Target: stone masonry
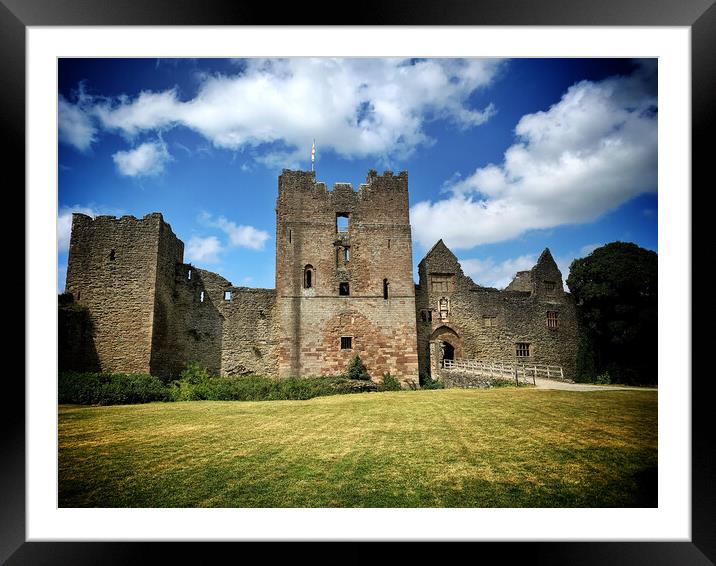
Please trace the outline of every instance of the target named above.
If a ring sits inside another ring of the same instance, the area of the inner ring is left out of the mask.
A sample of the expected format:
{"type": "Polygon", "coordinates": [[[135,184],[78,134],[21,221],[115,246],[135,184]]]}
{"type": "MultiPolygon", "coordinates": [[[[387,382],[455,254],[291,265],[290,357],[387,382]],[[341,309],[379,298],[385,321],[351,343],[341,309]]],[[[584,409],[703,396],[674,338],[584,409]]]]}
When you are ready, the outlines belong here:
{"type": "Polygon", "coordinates": [[[577,332],[573,301],[563,290],[562,277],[547,249],[531,271],[520,272],[504,291],[478,286],[463,273],[456,258],[440,240],[419,264],[420,285],[415,285],[412,276],[412,242],[408,208],[408,174],[371,171],[356,191],[347,183],[337,183],[330,191],[309,172],[284,170],[279,178],[276,211],[276,289],[237,288],[221,276],[183,262],[184,246],[158,212],[141,218],[73,215],[65,295],[60,306],[60,370],[152,373],[165,378],[176,377],[189,362],[198,362],[217,375],[255,374],[278,377],[340,374],[354,355],[359,354],[374,382],[388,372],[405,384],[418,381],[418,373],[438,373],[444,357],[513,360],[563,365],[566,378],[574,372],[577,332]]]}
{"type": "Polygon", "coordinates": [[[369,172],[366,182],[356,191],[348,184],[336,184],[330,192],[323,183],[317,183],[313,172],[284,171],[280,177],[277,205],[276,278],[278,309],[280,320],[279,376],[334,374],[342,373],[352,357],[358,353],[369,373],[376,379],[388,372],[402,381],[417,380],[418,371],[417,358],[411,232],[408,211],[408,179],[406,171],[394,176],[390,171],[379,177],[375,171],[369,172]]]}
{"type": "Polygon", "coordinates": [[[511,284],[503,290],[485,287],[476,284],[464,274],[456,257],[440,239],[418,265],[420,283],[416,287],[417,331],[420,371],[429,374],[439,373],[444,357],[536,364],[559,365],[563,367],[565,378],[572,378],[575,372],[578,332],[575,305],[570,295],[564,291],[562,276],[548,249],[544,250],[535,266],[529,271],[519,272],[511,284]]]}

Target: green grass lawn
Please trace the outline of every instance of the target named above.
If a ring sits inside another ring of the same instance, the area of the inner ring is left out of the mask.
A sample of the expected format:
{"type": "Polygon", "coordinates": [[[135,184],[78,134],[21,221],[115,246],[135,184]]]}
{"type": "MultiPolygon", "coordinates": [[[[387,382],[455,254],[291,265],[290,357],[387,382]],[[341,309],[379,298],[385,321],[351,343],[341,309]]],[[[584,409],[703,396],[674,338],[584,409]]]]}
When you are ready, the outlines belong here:
{"type": "Polygon", "coordinates": [[[444,390],[373,393],[314,398],[307,401],[233,402],[203,401],[103,407],[59,406],[59,507],[624,507],[656,506],[657,426],[657,394],[653,391],[607,391],[579,392],[505,388],[490,390],[444,390]]]}

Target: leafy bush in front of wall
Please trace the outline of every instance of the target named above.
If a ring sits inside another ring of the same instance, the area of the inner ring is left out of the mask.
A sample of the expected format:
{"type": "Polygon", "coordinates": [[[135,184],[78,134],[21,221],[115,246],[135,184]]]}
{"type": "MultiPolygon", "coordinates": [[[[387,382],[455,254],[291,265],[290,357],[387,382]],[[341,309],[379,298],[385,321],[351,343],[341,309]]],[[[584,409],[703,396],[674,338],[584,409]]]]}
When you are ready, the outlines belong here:
{"type": "Polygon", "coordinates": [[[146,403],[154,401],[167,401],[171,400],[168,389],[159,378],[146,374],[111,374],[66,372],[60,374],[58,382],[58,403],[65,404],[111,405],[146,403]]]}
{"type": "Polygon", "coordinates": [[[365,380],[369,380],[370,378],[359,356],[357,355],[350,360],[346,373],[346,377],[350,379],[365,380]]]}
{"type": "Polygon", "coordinates": [[[197,362],[189,362],[180,375],[180,381],[196,384],[205,382],[207,380],[211,377],[206,367],[202,366],[197,362]]]}
{"type": "Polygon", "coordinates": [[[356,382],[341,376],[314,377],[278,379],[250,375],[233,377],[212,377],[201,383],[191,383],[179,380],[172,385],[171,396],[175,401],[208,400],[261,401],[266,400],[305,400],[320,396],[372,391],[376,390],[377,386],[371,382],[366,383],[356,382]]]}
{"type": "Polygon", "coordinates": [[[422,377],[422,381],[421,385],[423,389],[430,389],[428,390],[437,389],[444,389],[444,383],[437,379],[433,379],[429,374],[424,374],[422,377]]]}
{"type": "Polygon", "coordinates": [[[399,381],[388,372],[383,375],[382,381],[379,387],[379,390],[384,391],[397,391],[401,390],[401,385],[399,381]]]}

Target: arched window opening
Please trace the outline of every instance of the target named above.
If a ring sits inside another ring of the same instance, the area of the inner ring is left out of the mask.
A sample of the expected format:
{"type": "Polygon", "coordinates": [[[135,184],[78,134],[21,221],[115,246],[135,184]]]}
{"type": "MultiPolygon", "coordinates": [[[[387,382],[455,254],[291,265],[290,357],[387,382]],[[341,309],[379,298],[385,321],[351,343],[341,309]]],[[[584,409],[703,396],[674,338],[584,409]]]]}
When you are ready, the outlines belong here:
{"type": "Polygon", "coordinates": [[[314,268],[310,265],[306,265],[304,269],[304,288],[309,289],[313,287],[315,283],[314,272],[314,268]]]}
{"type": "Polygon", "coordinates": [[[388,280],[387,278],[383,280],[383,296],[384,300],[388,300],[389,290],[389,285],[388,280]]]}

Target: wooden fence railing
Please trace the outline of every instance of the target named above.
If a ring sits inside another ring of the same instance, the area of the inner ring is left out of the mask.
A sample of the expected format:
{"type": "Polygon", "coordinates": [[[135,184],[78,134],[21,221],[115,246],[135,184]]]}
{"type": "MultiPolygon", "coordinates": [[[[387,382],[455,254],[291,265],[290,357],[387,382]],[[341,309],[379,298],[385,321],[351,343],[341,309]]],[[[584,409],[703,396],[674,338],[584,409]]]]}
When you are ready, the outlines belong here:
{"type": "Polygon", "coordinates": [[[442,366],[446,369],[460,369],[470,371],[488,377],[506,379],[514,379],[519,383],[520,380],[527,382],[531,380],[535,385],[537,377],[543,378],[564,380],[564,372],[561,366],[507,362],[500,362],[482,361],[466,359],[454,359],[456,360],[445,359],[442,366]]]}

